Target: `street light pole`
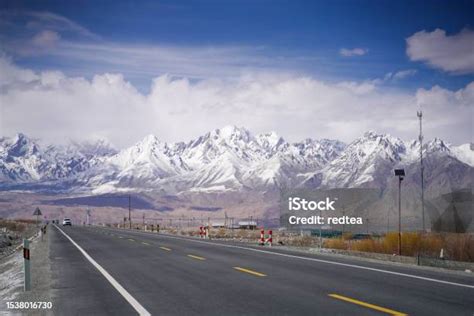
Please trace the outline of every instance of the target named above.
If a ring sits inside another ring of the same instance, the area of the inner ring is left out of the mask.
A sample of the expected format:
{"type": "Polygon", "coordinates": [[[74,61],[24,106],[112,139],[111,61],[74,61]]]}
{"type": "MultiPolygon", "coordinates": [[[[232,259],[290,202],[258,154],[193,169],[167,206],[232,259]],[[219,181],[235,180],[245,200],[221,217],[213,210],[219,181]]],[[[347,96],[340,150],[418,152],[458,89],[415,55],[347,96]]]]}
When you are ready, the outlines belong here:
{"type": "Polygon", "coordinates": [[[398,176],[399,181],[398,190],[399,188],[398,201],[399,216],[398,227],[398,255],[402,256],[401,255],[402,253],[402,249],[401,230],[401,184],[405,175],[405,173],[404,169],[395,169],[395,176],[398,176]]]}
{"type": "Polygon", "coordinates": [[[401,187],[402,177],[399,177],[399,194],[398,205],[399,210],[398,233],[398,253],[401,257],[401,251],[402,253],[401,246],[401,187]]]}

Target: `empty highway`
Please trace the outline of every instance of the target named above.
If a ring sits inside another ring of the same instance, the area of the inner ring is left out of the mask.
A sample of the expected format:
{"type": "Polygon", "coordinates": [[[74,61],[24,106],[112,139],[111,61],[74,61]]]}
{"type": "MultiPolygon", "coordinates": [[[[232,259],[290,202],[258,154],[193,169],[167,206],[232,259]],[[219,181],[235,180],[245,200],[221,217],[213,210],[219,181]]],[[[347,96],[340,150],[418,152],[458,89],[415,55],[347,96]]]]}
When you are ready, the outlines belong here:
{"type": "Polygon", "coordinates": [[[287,252],[273,248],[262,248],[182,237],[152,234],[144,232],[90,227],[50,227],[50,256],[52,263],[54,313],[62,315],[89,315],[98,314],[121,315],[146,314],[157,315],[405,315],[474,315],[474,278],[467,274],[448,273],[408,266],[368,262],[352,259],[287,252]]]}

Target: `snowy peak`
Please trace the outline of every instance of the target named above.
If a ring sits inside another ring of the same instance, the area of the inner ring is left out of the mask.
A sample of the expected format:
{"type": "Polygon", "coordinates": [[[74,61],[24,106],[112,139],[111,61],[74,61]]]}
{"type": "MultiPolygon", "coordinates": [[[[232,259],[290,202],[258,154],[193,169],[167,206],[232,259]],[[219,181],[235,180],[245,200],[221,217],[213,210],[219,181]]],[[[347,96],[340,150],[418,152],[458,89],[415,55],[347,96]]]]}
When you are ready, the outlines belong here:
{"type": "Polygon", "coordinates": [[[129,178],[158,179],[174,175],[179,174],[181,170],[186,168],[178,153],[166,143],[162,142],[154,135],[149,135],[136,144],[119,152],[115,155],[111,156],[104,160],[104,165],[108,170],[112,169],[116,171],[119,178],[129,178]]]}
{"type": "Polygon", "coordinates": [[[69,179],[89,169],[96,159],[102,155],[90,151],[88,155],[83,154],[75,145],[66,146],[57,146],[51,145],[47,146],[43,149],[40,145],[23,134],[20,133],[11,138],[2,138],[0,141],[0,182],[21,182],[44,181],[55,181],[59,179],[69,179]]]}
{"type": "Polygon", "coordinates": [[[231,142],[241,141],[248,142],[253,138],[250,132],[246,129],[242,127],[238,127],[229,125],[219,129],[214,130],[210,134],[214,137],[218,137],[222,138],[231,142]]]}
{"type": "Polygon", "coordinates": [[[26,136],[26,135],[19,133],[9,140],[7,139],[5,143],[5,150],[7,155],[11,157],[17,157],[33,155],[38,154],[39,150],[38,149],[38,145],[26,136]]]}
{"type": "MultiPolygon", "coordinates": [[[[388,134],[379,134],[373,131],[369,131],[359,138],[350,143],[338,157],[334,159],[322,170],[317,178],[321,178],[321,185],[328,187],[344,187],[359,186],[367,184],[371,184],[381,186],[385,185],[385,176],[379,176],[379,174],[387,175],[394,166],[401,163],[407,153],[406,147],[403,141],[388,134]]],[[[308,179],[309,182],[314,182],[314,176],[308,179]]]]}
{"type": "Polygon", "coordinates": [[[451,149],[452,152],[457,159],[471,166],[472,168],[474,165],[474,144],[472,143],[467,143],[469,144],[465,144],[458,146],[453,146],[451,149]]]}
{"type": "Polygon", "coordinates": [[[444,141],[438,138],[436,138],[432,140],[423,145],[423,151],[427,154],[436,152],[437,153],[450,153],[450,146],[444,142],[444,141]]]}
{"type": "Polygon", "coordinates": [[[256,136],[257,142],[263,149],[264,149],[269,151],[273,153],[281,149],[287,144],[283,138],[281,137],[276,133],[272,131],[272,132],[260,134],[256,136]]]}
{"type": "Polygon", "coordinates": [[[299,151],[303,157],[308,159],[320,161],[320,164],[325,164],[331,161],[340,155],[346,146],[345,144],[339,141],[335,140],[324,139],[320,140],[315,140],[308,138],[302,142],[293,144],[299,151]]]}
{"type": "Polygon", "coordinates": [[[353,143],[349,144],[340,159],[346,158],[349,156],[359,161],[366,161],[378,157],[395,161],[400,161],[405,153],[406,155],[406,147],[403,141],[388,134],[378,134],[372,131],[370,131],[365,133],[363,137],[356,139],[353,143]]]}
{"type": "Polygon", "coordinates": [[[76,151],[81,154],[87,157],[104,156],[108,156],[116,154],[118,152],[116,148],[107,141],[102,139],[100,139],[94,142],[80,142],[82,143],[72,142],[71,145],[66,149],[70,152],[76,151]]]}
{"type": "MultiPolygon", "coordinates": [[[[416,164],[419,157],[419,141],[404,143],[401,139],[385,134],[369,131],[348,145],[336,140],[323,139],[319,140],[308,138],[300,142],[288,143],[275,132],[254,135],[245,128],[232,126],[214,130],[188,142],[168,143],[161,141],[154,135],[148,135],[134,145],[117,152],[107,141],[43,147],[22,134],[9,138],[0,138],[0,184],[11,183],[73,183],[83,189],[88,188],[98,192],[105,188],[109,190],[141,190],[146,189],[179,192],[187,191],[230,190],[250,189],[255,190],[265,190],[279,186],[344,187],[373,186],[384,187],[391,175],[395,166],[416,164]]],[[[462,168],[466,168],[466,164],[473,166],[474,159],[470,145],[451,146],[438,138],[423,144],[424,157],[431,167],[462,164],[462,168]]]]}

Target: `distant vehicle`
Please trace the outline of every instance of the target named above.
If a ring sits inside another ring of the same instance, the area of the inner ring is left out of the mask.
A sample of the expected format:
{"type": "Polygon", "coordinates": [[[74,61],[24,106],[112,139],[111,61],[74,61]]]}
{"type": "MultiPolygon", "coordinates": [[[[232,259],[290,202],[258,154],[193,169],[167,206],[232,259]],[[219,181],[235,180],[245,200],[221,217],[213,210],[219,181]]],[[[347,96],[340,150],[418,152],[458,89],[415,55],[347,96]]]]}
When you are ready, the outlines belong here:
{"type": "Polygon", "coordinates": [[[72,221],[68,218],[64,218],[66,219],[63,219],[62,225],[65,226],[72,226],[72,221]]]}

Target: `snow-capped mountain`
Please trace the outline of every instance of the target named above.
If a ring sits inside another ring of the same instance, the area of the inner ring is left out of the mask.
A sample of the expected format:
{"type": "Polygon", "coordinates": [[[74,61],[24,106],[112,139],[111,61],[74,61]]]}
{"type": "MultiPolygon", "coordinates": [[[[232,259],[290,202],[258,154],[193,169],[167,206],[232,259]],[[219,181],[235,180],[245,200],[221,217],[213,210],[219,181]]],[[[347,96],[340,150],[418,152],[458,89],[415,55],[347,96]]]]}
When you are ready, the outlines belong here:
{"type": "Polygon", "coordinates": [[[97,158],[114,154],[116,151],[111,147],[102,142],[98,142],[93,144],[86,143],[78,144],[72,144],[66,147],[62,146],[47,146],[44,148],[35,140],[29,138],[25,135],[20,133],[11,138],[0,138],[0,183],[27,183],[36,182],[53,181],[72,178],[86,171],[93,165],[97,158]]]}
{"type": "Polygon", "coordinates": [[[105,159],[88,184],[93,187],[139,187],[145,189],[162,189],[173,192],[187,190],[199,191],[236,190],[247,188],[264,188],[285,183],[293,183],[299,173],[318,169],[336,156],[344,148],[344,144],[338,141],[323,140],[319,141],[308,139],[301,143],[291,144],[273,132],[254,136],[249,130],[232,126],[228,126],[221,129],[214,130],[187,143],[176,143],[172,144],[162,143],[154,136],[149,136],[135,145],[122,151],[118,154],[105,159]]]}
{"type": "MultiPolygon", "coordinates": [[[[7,190],[9,184],[54,183],[68,182],[71,190],[78,189],[96,192],[109,192],[117,190],[153,190],[176,193],[183,192],[204,192],[250,190],[264,191],[281,187],[293,186],[319,188],[342,187],[386,187],[395,167],[400,166],[416,171],[419,166],[419,145],[417,141],[405,142],[395,137],[370,131],[348,145],[336,140],[320,140],[308,139],[295,143],[289,143],[274,132],[254,135],[246,129],[233,126],[229,126],[217,129],[188,142],[168,143],[160,141],[156,136],[150,135],[129,148],[117,151],[103,141],[91,144],[72,144],[66,147],[54,146],[44,147],[22,134],[9,138],[0,138],[0,186],[7,190]]],[[[448,176],[456,179],[456,173],[466,173],[473,165],[472,149],[469,145],[451,146],[438,138],[424,144],[423,149],[427,182],[440,183],[448,181],[442,175],[446,167],[452,174],[448,176]]]]}
{"type": "MultiPolygon", "coordinates": [[[[413,141],[406,143],[400,139],[387,134],[380,134],[370,131],[348,145],[342,153],[320,170],[312,174],[305,180],[304,184],[311,187],[337,188],[352,187],[364,187],[385,188],[390,180],[394,169],[400,167],[412,169],[411,175],[416,178],[420,175],[419,154],[419,141],[413,141]]],[[[464,145],[458,147],[449,145],[437,138],[423,145],[423,151],[425,170],[426,175],[425,180],[430,181],[429,174],[433,172],[454,177],[457,175],[448,175],[447,163],[452,162],[468,174],[473,165],[469,160],[473,152],[467,152],[464,145]]]]}
{"type": "Polygon", "coordinates": [[[321,179],[321,185],[327,187],[356,187],[368,184],[373,184],[376,186],[383,186],[387,175],[392,171],[394,166],[401,163],[409,153],[403,141],[388,135],[380,135],[372,131],[364,133],[363,137],[357,139],[347,146],[346,150],[338,157],[330,162],[328,165],[319,172],[321,179]]]}

